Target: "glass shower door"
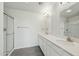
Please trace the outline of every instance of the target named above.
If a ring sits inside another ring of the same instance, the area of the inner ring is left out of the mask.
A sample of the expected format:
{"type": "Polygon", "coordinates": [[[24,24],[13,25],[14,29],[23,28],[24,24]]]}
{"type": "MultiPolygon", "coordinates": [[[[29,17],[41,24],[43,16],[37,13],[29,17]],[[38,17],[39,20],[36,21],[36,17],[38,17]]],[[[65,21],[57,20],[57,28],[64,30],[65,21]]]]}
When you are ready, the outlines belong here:
{"type": "Polygon", "coordinates": [[[7,38],[4,38],[4,47],[5,45],[4,50],[6,50],[6,53],[5,51],[6,55],[10,55],[9,54],[12,50],[14,47],[14,20],[10,15],[9,17],[6,13],[4,16],[4,25],[5,23],[4,27],[6,27],[4,30],[5,34],[4,32],[4,36],[7,38]]]}
{"type": "Polygon", "coordinates": [[[7,22],[7,54],[9,54],[14,47],[13,43],[14,41],[14,27],[13,29],[14,25],[14,19],[10,17],[7,17],[8,21],[7,22]]]}

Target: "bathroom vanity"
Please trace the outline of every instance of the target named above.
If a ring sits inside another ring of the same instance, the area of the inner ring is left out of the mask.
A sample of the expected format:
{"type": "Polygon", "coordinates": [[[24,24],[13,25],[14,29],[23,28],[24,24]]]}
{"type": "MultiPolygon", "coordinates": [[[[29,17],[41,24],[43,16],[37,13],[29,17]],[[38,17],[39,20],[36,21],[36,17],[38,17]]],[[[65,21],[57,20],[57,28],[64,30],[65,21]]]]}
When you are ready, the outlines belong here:
{"type": "MultiPolygon", "coordinates": [[[[79,56],[79,10],[78,6],[79,8],[79,3],[67,3],[63,4],[65,3],[60,3],[60,4],[55,10],[55,7],[53,11],[56,11],[51,13],[53,13],[53,14],[50,19],[46,17],[46,19],[43,23],[43,24],[45,24],[43,28],[43,31],[42,32],[38,34],[39,44],[40,47],[45,56],[79,56]],[[61,9],[63,10],[60,10],[60,8],[61,6],[62,8],[61,9]],[[50,22],[48,22],[49,19],[50,22]],[[48,27],[45,26],[49,25],[48,26],[48,27]],[[44,23],[45,22],[46,20],[46,23],[44,23]],[[53,35],[50,35],[51,34],[53,35]]],[[[50,16],[49,13],[48,15],[50,16]]]]}
{"type": "Polygon", "coordinates": [[[45,56],[78,56],[79,54],[79,43],[73,42],[69,42],[65,40],[63,40],[60,38],[56,37],[52,35],[47,35],[43,33],[39,33],[38,37],[39,39],[39,45],[41,49],[45,56]]]}

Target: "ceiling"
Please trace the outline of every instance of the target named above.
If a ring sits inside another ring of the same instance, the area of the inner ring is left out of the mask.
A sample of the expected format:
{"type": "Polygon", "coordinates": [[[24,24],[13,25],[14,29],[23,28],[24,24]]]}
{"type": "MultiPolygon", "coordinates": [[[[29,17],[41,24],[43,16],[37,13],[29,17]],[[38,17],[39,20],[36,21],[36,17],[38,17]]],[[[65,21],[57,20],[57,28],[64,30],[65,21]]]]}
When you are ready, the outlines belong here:
{"type": "Polygon", "coordinates": [[[72,17],[78,15],[79,15],[79,3],[77,3],[73,5],[69,8],[63,11],[61,14],[66,17],[72,17]],[[71,12],[67,12],[67,10],[71,10],[71,12]]]}
{"type": "Polygon", "coordinates": [[[45,6],[49,4],[53,5],[55,2],[54,3],[52,2],[53,3],[49,2],[48,3],[46,2],[42,2],[39,6],[39,3],[37,2],[5,2],[4,5],[5,9],[6,7],[11,8],[23,10],[35,12],[40,12],[45,6]]]}

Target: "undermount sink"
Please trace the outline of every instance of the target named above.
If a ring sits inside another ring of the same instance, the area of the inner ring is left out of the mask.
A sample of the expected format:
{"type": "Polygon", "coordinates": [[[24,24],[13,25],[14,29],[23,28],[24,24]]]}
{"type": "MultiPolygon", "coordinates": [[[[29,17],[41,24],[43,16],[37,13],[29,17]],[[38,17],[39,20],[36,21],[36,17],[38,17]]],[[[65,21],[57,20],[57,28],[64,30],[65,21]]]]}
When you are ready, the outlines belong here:
{"type": "Polygon", "coordinates": [[[79,43],[72,41],[72,42],[65,40],[56,40],[60,43],[62,43],[67,46],[73,45],[71,46],[75,47],[79,47],[79,43]]]}

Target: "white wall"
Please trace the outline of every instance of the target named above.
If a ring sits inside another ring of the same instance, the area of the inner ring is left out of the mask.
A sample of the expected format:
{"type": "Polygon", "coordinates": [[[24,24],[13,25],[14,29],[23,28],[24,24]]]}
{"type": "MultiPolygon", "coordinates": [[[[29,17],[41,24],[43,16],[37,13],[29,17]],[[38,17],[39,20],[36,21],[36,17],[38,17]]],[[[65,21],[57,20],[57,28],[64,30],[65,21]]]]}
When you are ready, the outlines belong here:
{"type": "Polygon", "coordinates": [[[7,8],[6,10],[5,8],[5,12],[14,17],[15,23],[15,49],[27,47],[37,46],[38,45],[38,41],[37,36],[40,29],[40,18],[39,14],[32,12],[19,10],[15,9],[11,9],[7,8]],[[22,27],[24,28],[21,28],[22,27]]]}
{"type": "Polygon", "coordinates": [[[3,2],[0,2],[0,55],[3,55],[3,2]]]}

